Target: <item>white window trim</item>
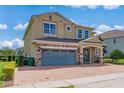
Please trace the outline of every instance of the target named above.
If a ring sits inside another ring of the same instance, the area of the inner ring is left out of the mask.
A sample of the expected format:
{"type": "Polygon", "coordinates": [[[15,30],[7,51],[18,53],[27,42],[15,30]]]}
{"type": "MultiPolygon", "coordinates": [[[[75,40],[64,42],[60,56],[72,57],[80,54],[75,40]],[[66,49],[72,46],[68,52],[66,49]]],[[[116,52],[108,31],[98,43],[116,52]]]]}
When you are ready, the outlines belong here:
{"type": "MultiPolygon", "coordinates": [[[[85,30],[89,31],[89,30],[81,28],[77,28],[77,39],[84,39],[85,37],[85,30]],[[82,31],[82,38],[78,38],[78,29],[81,29],[82,31]]],[[[90,35],[89,36],[90,38],[90,35]]]]}
{"type": "Polygon", "coordinates": [[[79,29],[83,30],[81,28],[77,28],[77,39],[82,39],[83,39],[83,35],[82,34],[82,38],[79,38],[78,35],[78,29],[79,29]]]}
{"type": "MultiPolygon", "coordinates": [[[[88,31],[88,39],[90,37],[90,33],[89,30],[85,29],[84,32],[84,39],[85,37],[85,31],[88,31]]],[[[86,37],[86,39],[87,39],[87,38],[86,37]]]]}
{"type": "Polygon", "coordinates": [[[72,27],[68,25],[66,27],[66,31],[68,32],[72,32],[72,27]],[[70,30],[67,30],[67,27],[70,27],[70,30]]]}
{"type": "Polygon", "coordinates": [[[43,35],[54,35],[52,36],[56,35],[57,30],[57,26],[56,23],[53,22],[43,21],[42,27],[43,33],[43,35]],[[44,23],[53,24],[55,24],[56,25],[55,34],[49,34],[51,33],[48,34],[44,33],[44,23]]]}

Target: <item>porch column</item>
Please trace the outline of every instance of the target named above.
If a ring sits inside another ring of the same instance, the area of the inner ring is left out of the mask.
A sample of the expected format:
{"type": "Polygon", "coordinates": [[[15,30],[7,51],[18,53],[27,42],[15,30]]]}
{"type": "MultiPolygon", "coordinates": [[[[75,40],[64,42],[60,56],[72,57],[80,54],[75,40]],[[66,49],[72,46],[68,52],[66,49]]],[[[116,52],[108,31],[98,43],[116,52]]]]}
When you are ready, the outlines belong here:
{"type": "Polygon", "coordinates": [[[83,47],[81,43],[80,50],[80,64],[83,64],[83,47]]]}
{"type": "Polygon", "coordinates": [[[101,48],[100,51],[100,62],[102,65],[103,61],[103,48],[101,48]]]}

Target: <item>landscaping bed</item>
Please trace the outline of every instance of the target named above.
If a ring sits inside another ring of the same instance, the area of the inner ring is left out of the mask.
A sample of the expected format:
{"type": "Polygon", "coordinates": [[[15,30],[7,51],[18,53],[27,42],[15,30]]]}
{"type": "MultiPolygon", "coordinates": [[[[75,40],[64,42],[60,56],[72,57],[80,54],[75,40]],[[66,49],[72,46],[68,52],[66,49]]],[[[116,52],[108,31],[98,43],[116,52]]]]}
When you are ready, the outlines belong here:
{"type": "Polygon", "coordinates": [[[15,68],[15,62],[13,61],[11,62],[0,62],[0,87],[3,87],[13,85],[14,74],[15,68]]]}
{"type": "Polygon", "coordinates": [[[104,59],[104,63],[109,63],[121,65],[124,65],[124,59],[117,59],[117,60],[113,62],[112,59],[108,58],[110,59],[106,58],[104,59]]]}
{"type": "Polygon", "coordinates": [[[104,58],[103,61],[104,59],[104,63],[112,63],[112,59],[108,58],[104,58]]]}
{"type": "Polygon", "coordinates": [[[116,64],[124,65],[124,59],[117,59],[115,63],[116,64]]]}

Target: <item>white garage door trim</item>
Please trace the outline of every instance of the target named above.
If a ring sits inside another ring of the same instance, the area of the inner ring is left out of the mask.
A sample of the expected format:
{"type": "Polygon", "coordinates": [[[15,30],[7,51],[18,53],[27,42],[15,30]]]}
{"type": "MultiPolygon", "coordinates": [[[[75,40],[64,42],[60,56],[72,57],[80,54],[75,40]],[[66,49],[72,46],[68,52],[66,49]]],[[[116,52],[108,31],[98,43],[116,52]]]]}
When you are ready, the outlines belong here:
{"type": "Polygon", "coordinates": [[[54,46],[56,47],[46,46],[40,46],[41,49],[53,49],[62,50],[60,49],[65,50],[77,50],[77,48],[67,47],[58,47],[54,46]]]}

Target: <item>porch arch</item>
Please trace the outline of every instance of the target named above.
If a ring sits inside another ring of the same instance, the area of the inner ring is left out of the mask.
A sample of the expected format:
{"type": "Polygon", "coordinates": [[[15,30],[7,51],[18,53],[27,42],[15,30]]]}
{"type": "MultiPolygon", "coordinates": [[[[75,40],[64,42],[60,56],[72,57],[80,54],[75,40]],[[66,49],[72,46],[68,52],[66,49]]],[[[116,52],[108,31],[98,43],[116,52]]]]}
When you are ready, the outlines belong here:
{"type": "MultiPolygon", "coordinates": [[[[95,57],[96,49],[99,49],[99,63],[103,63],[103,46],[101,45],[102,46],[98,45],[83,45],[81,49],[82,49],[82,54],[84,55],[83,52],[85,51],[83,51],[85,48],[89,48],[90,50],[90,63],[94,62],[93,56],[94,57],[95,57]],[[93,53],[94,51],[94,55],[93,53]],[[94,49],[94,50],[93,51],[93,49],[94,49]]],[[[82,61],[83,63],[83,58],[82,61]]]]}

